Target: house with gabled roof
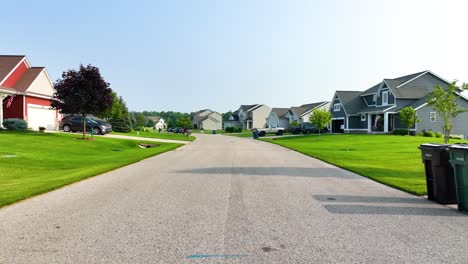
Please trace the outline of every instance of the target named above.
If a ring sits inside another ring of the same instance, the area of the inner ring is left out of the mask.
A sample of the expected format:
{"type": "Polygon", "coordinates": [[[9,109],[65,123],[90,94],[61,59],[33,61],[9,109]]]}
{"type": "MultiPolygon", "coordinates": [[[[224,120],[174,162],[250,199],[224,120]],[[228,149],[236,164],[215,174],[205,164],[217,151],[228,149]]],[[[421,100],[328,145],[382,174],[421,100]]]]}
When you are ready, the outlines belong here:
{"type": "Polygon", "coordinates": [[[290,108],[272,108],[270,114],[267,118],[267,124],[270,125],[274,125],[278,127],[287,128],[290,124],[288,116],[287,117],[290,108]]]}
{"type": "Polygon", "coordinates": [[[309,118],[314,110],[319,109],[323,109],[328,110],[329,108],[330,103],[326,101],[321,102],[311,103],[300,105],[302,106],[295,107],[291,107],[288,112],[286,116],[289,120],[289,124],[290,123],[294,121],[298,122],[300,124],[304,123],[309,122],[309,118]]]}
{"type": "Polygon", "coordinates": [[[309,122],[309,118],[313,111],[317,109],[323,109],[328,110],[329,106],[329,102],[319,102],[313,103],[304,104],[300,106],[287,108],[273,108],[270,114],[267,119],[267,124],[274,125],[285,128],[288,128],[291,123],[295,121],[300,124],[302,123],[309,122]]]}
{"type": "Polygon", "coordinates": [[[223,129],[222,120],[222,116],[220,113],[213,111],[209,109],[204,109],[193,113],[192,123],[194,129],[207,130],[219,130],[223,129]]]}
{"type": "Polygon", "coordinates": [[[238,110],[235,111],[228,119],[229,123],[237,125],[243,129],[247,129],[250,130],[256,128],[264,128],[267,124],[267,119],[271,111],[271,108],[265,105],[261,104],[255,104],[251,105],[241,105],[238,110]]]}
{"type": "Polygon", "coordinates": [[[53,83],[47,71],[44,67],[32,67],[26,56],[20,55],[0,55],[0,100],[3,104],[0,108],[0,128],[4,119],[11,118],[17,118],[25,120],[30,128],[37,131],[41,126],[49,130],[57,130],[61,114],[56,110],[50,109],[51,102],[54,92],[53,83]]]}
{"type": "MultiPolygon", "coordinates": [[[[421,120],[411,129],[414,131],[431,130],[437,132],[441,132],[440,119],[435,111],[427,105],[426,100],[427,96],[434,90],[435,85],[439,85],[446,88],[450,82],[429,71],[420,72],[392,79],[384,79],[375,85],[364,91],[336,91],[333,97],[330,107],[333,118],[331,125],[331,131],[335,133],[343,132],[348,133],[386,133],[391,132],[396,129],[406,129],[398,114],[403,107],[410,106],[414,108],[421,120]]],[[[454,134],[468,136],[468,113],[464,113],[455,118],[455,125],[454,134]]],[[[461,108],[468,109],[468,100],[460,94],[460,98],[457,101],[461,108]]]]}

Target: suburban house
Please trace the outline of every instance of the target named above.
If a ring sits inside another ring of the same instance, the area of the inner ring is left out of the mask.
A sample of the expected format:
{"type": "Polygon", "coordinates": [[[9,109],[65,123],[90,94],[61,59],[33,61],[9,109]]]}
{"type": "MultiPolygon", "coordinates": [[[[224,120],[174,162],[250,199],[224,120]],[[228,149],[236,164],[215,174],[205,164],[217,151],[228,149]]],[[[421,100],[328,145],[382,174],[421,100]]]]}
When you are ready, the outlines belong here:
{"type": "Polygon", "coordinates": [[[316,103],[312,103],[306,104],[296,107],[291,107],[286,115],[286,119],[287,117],[290,123],[294,121],[296,121],[300,124],[305,122],[309,122],[309,118],[314,110],[319,109],[323,109],[328,110],[331,103],[327,102],[318,102],[316,103]]]}
{"type": "Polygon", "coordinates": [[[147,119],[153,121],[155,125],[152,127],[157,130],[161,129],[165,129],[166,127],[165,120],[163,118],[155,116],[146,116],[147,119]]]}
{"type": "MultiPolygon", "coordinates": [[[[421,120],[411,129],[414,131],[431,130],[437,132],[441,132],[440,123],[440,119],[435,111],[427,105],[426,100],[427,96],[434,90],[434,85],[439,85],[446,88],[449,82],[429,71],[424,71],[392,79],[385,79],[365,91],[336,91],[333,98],[330,108],[333,118],[331,125],[331,131],[335,133],[386,133],[391,132],[396,129],[407,129],[399,117],[398,113],[403,107],[410,106],[417,110],[417,114],[421,120]]],[[[455,125],[453,134],[460,135],[464,137],[468,136],[468,113],[462,113],[455,120],[455,125]]],[[[466,98],[462,96],[457,100],[461,108],[468,109],[468,102],[466,98]]]]}
{"type": "Polygon", "coordinates": [[[17,118],[25,120],[30,128],[37,131],[41,126],[49,130],[58,130],[59,122],[61,115],[57,110],[50,109],[50,101],[54,93],[53,83],[47,71],[44,67],[32,67],[26,56],[0,55],[0,100],[3,104],[0,108],[0,126],[2,126],[3,120],[9,118],[17,118]]]}
{"type": "Polygon", "coordinates": [[[204,109],[193,113],[192,123],[194,129],[207,130],[221,130],[223,129],[222,122],[222,115],[219,113],[208,109],[204,109]]]}
{"type": "Polygon", "coordinates": [[[250,130],[256,128],[262,128],[266,127],[267,123],[267,119],[270,114],[272,109],[266,105],[260,104],[255,104],[253,105],[241,105],[238,110],[237,110],[228,118],[228,122],[233,125],[232,126],[250,130]]]}
{"type": "Polygon", "coordinates": [[[267,124],[270,125],[276,125],[277,127],[281,127],[285,128],[289,127],[290,122],[288,117],[287,116],[290,109],[288,108],[272,108],[272,110],[267,118],[267,124]]]}

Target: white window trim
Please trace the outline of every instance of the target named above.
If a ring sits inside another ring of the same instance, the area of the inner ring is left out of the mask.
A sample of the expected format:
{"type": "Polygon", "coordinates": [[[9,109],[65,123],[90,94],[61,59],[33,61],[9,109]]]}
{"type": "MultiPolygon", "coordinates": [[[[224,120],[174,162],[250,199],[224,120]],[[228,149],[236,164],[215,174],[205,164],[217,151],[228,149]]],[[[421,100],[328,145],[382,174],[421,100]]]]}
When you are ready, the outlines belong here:
{"type": "Polygon", "coordinates": [[[336,103],[338,104],[334,104],[334,112],[339,112],[341,109],[340,103],[336,103]]]}
{"type": "Polygon", "coordinates": [[[430,122],[437,122],[437,117],[436,112],[430,112],[429,119],[430,117],[430,122]]]}
{"type": "Polygon", "coordinates": [[[388,105],[388,99],[389,99],[388,97],[389,95],[388,91],[383,91],[382,94],[382,105],[384,106],[388,105]],[[385,100],[386,98],[386,102],[385,100]]]}
{"type": "Polygon", "coordinates": [[[366,119],[367,115],[365,114],[361,114],[361,121],[366,121],[366,119]]]}

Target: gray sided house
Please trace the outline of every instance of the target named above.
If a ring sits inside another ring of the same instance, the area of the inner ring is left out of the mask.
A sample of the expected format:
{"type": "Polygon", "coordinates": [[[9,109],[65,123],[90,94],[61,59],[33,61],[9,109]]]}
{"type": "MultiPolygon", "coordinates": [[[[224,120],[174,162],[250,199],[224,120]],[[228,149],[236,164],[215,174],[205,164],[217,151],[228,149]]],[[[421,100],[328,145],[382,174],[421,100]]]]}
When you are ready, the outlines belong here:
{"type": "Polygon", "coordinates": [[[331,103],[327,102],[316,102],[318,103],[314,103],[304,104],[300,106],[296,107],[291,107],[286,115],[286,119],[287,117],[289,121],[289,125],[291,122],[296,121],[300,124],[304,123],[309,122],[309,118],[314,110],[319,109],[323,109],[328,110],[331,103]]]}
{"type": "Polygon", "coordinates": [[[240,127],[244,129],[264,128],[267,124],[267,119],[272,109],[266,105],[260,104],[256,104],[252,105],[241,105],[238,110],[237,110],[227,119],[225,127],[232,126],[236,127],[240,127]]]}
{"type": "Polygon", "coordinates": [[[272,110],[267,118],[267,125],[275,125],[279,127],[287,128],[290,124],[289,119],[287,116],[289,111],[289,108],[272,108],[272,110]]]}
{"type": "MultiPolygon", "coordinates": [[[[412,130],[414,131],[431,130],[437,132],[441,132],[440,120],[434,110],[426,104],[426,98],[434,89],[435,84],[446,88],[449,82],[429,71],[424,71],[392,79],[384,79],[379,83],[364,91],[336,91],[330,105],[330,110],[333,116],[331,127],[331,131],[335,133],[386,133],[391,132],[396,129],[406,129],[405,125],[401,121],[398,114],[403,107],[410,106],[417,110],[417,114],[421,120],[412,130]]],[[[468,136],[468,113],[464,113],[459,115],[455,121],[455,128],[452,134],[468,136]]],[[[459,106],[468,110],[468,102],[463,96],[458,100],[459,106]]]]}
{"type": "Polygon", "coordinates": [[[194,129],[215,130],[220,130],[223,128],[222,123],[222,117],[220,113],[208,109],[204,109],[193,113],[192,123],[194,129]]]}

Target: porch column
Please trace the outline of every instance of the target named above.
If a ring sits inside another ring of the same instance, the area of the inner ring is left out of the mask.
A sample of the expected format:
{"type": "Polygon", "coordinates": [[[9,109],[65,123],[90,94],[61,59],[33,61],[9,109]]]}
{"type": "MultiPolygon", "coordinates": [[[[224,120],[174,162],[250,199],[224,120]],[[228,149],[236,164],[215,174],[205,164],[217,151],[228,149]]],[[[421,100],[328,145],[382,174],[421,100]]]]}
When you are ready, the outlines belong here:
{"type": "Polygon", "coordinates": [[[389,132],[388,127],[389,123],[388,112],[385,112],[384,115],[384,132],[387,133],[389,132]]]}
{"type": "Polygon", "coordinates": [[[3,128],[3,100],[8,96],[5,94],[1,94],[0,92],[0,104],[1,102],[0,107],[0,128],[3,128]]]}
{"type": "Polygon", "coordinates": [[[372,116],[369,112],[369,114],[367,114],[368,132],[371,133],[372,131],[372,116]]]}

